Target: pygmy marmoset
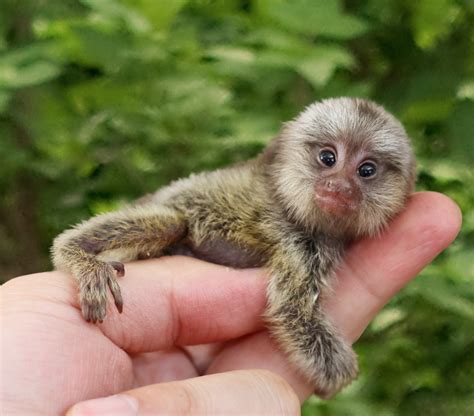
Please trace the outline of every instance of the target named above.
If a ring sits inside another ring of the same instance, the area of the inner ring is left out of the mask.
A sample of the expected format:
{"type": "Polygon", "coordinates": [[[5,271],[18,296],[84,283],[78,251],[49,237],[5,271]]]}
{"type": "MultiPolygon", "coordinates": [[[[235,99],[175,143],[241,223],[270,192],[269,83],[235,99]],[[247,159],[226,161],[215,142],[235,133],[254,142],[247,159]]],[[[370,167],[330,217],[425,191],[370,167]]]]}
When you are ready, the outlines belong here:
{"type": "Polygon", "coordinates": [[[356,238],[378,234],[403,207],[414,186],[415,160],[405,131],[399,121],[377,104],[363,99],[337,98],[314,103],[293,120],[285,124],[279,134],[258,157],[245,163],[216,171],[197,174],[177,181],[138,202],[117,211],[97,216],[66,231],[56,238],[52,251],[54,266],[70,271],[78,282],[83,316],[88,322],[102,322],[106,314],[108,288],[120,312],[123,304],[117,277],[124,274],[124,261],[174,254],[185,254],[216,263],[238,268],[264,266],[271,277],[267,291],[267,306],[265,318],[270,331],[295,367],[313,384],[320,395],[329,397],[351,381],[357,375],[357,359],[351,347],[328,321],[320,307],[319,299],[330,291],[330,279],[348,244],[356,238]]]}

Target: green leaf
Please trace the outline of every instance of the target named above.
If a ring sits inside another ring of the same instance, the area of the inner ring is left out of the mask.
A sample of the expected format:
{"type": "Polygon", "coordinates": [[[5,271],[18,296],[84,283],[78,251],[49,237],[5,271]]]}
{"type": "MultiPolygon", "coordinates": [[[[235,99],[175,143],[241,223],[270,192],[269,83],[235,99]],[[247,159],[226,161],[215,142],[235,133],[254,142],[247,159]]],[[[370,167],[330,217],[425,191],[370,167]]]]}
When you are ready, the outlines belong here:
{"type": "Polygon", "coordinates": [[[263,15],[277,22],[282,26],[294,32],[299,33],[313,35],[320,35],[332,38],[341,39],[350,39],[365,33],[368,29],[368,25],[362,20],[353,16],[343,13],[341,5],[339,0],[259,0],[257,3],[257,10],[263,15]]]}
{"type": "Polygon", "coordinates": [[[53,44],[49,43],[38,43],[11,51],[0,55],[0,88],[9,89],[17,89],[37,85],[51,80],[57,77],[62,71],[62,66],[58,62],[54,62],[55,56],[55,49],[53,44]]]}
{"type": "Polygon", "coordinates": [[[143,33],[150,30],[150,24],[145,17],[130,7],[126,7],[117,0],[79,0],[84,4],[88,6],[98,14],[95,18],[96,22],[101,19],[106,23],[115,20],[122,21],[132,32],[143,33]]]}
{"type": "Polygon", "coordinates": [[[166,29],[170,26],[176,16],[179,12],[186,4],[189,0],[123,0],[125,3],[139,11],[141,15],[145,16],[155,29],[161,30],[166,29]]]}
{"type": "Polygon", "coordinates": [[[382,331],[386,329],[394,324],[403,320],[406,316],[405,312],[399,308],[390,307],[386,307],[377,315],[371,323],[371,330],[377,332],[382,331]]]}
{"type": "Polygon", "coordinates": [[[474,80],[472,79],[461,84],[458,91],[457,95],[459,99],[467,99],[474,100],[474,80]]]}
{"type": "Polygon", "coordinates": [[[418,0],[411,3],[413,8],[412,13],[412,28],[417,45],[421,48],[426,49],[431,49],[442,39],[446,37],[454,28],[453,24],[460,13],[460,7],[452,0],[418,0]]]}
{"type": "Polygon", "coordinates": [[[0,89],[0,114],[6,111],[11,95],[8,91],[0,89]]]}
{"type": "Polygon", "coordinates": [[[224,45],[209,48],[206,53],[207,56],[217,59],[231,61],[235,64],[241,64],[254,63],[256,59],[256,54],[251,50],[247,48],[224,45]]]}
{"type": "Polygon", "coordinates": [[[473,143],[474,139],[474,101],[470,100],[465,100],[458,102],[454,109],[453,113],[448,122],[448,127],[452,140],[455,153],[464,160],[472,162],[474,159],[474,147],[473,143]]]}
{"type": "Polygon", "coordinates": [[[104,31],[97,27],[86,25],[73,25],[70,29],[65,47],[72,58],[85,65],[100,67],[107,71],[116,72],[126,60],[126,54],[132,51],[133,39],[125,33],[121,31],[104,31]]]}
{"type": "Polygon", "coordinates": [[[337,68],[349,68],[355,65],[353,57],[346,49],[335,45],[327,46],[315,46],[312,50],[312,54],[296,64],[297,71],[313,85],[317,88],[325,85],[331,77],[337,68]]]}
{"type": "Polygon", "coordinates": [[[412,290],[430,302],[443,309],[469,320],[474,321],[474,303],[465,298],[462,297],[462,293],[457,292],[456,287],[448,284],[444,281],[435,277],[431,277],[429,283],[425,281],[412,286],[411,290],[412,290]]]}
{"type": "Polygon", "coordinates": [[[453,102],[450,98],[443,99],[445,98],[435,99],[434,97],[411,102],[404,111],[401,117],[406,123],[422,123],[435,122],[446,119],[452,110],[453,106],[453,102]]]}

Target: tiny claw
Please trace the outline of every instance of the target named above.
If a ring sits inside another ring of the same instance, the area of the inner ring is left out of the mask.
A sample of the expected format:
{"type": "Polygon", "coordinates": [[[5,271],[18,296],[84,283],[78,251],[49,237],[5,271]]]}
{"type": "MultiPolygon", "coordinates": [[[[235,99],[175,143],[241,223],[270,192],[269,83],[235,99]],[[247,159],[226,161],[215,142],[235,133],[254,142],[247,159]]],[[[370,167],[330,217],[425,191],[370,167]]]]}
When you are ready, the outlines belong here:
{"type": "Polygon", "coordinates": [[[112,293],[114,300],[115,305],[119,313],[122,313],[123,309],[123,300],[120,291],[116,292],[112,291],[112,293]]]}
{"type": "Polygon", "coordinates": [[[121,293],[120,288],[118,284],[115,280],[116,279],[109,278],[108,281],[108,285],[114,300],[115,305],[119,313],[122,313],[123,309],[123,299],[121,293]]]}
{"type": "Polygon", "coordinates": [[[122,303],[121,299],[119,303],[116,299],[115,301],[115,304],[117,309],[120,314],[123,312],[123,301],[122,303]]]}
{"type": "Polygon", "coordinates": [[[109,263],[111,267],[112,267],[116,270],[118,278],[119,277],[123,277],[125,273],[125,271],[124,264],[120,262],[116,261],[110,261],[109,263]]]}
{"type": "Polygon", "coordinates": [[[83,304],[82,307],[82,314],[86,322],[90,323],[91,321],[91,317],[89,313],[89,308],[87,304],[83,304]]]}

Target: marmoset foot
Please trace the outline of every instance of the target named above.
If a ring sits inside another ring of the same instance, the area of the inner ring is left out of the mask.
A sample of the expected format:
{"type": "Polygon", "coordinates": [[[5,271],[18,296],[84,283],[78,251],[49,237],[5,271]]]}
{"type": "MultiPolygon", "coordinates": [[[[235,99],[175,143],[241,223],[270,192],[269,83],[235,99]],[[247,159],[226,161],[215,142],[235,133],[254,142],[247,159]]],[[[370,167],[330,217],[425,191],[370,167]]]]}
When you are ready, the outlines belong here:
{"type": "Polygon", "coordinates": [[[109,289],[113,297],[117,310],[121,313],[123,308],[123,300],[116,276],[124,276],[124,265],[119,262],[104,262],[98,261],[83,269],[79,278],[80,284],[80,299],[83,317],[88,321],[93,323],[102,322],[106,316],[107,304],[107,289],[109,289]]]}

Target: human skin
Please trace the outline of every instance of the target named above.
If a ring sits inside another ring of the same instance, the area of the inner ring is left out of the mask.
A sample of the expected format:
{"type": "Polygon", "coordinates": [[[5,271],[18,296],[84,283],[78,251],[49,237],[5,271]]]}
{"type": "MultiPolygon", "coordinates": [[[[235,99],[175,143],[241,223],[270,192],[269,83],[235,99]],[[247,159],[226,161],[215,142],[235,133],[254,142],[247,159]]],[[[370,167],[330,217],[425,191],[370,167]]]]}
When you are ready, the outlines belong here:
{"type": "MultiPolygon", "coordinates": [[[[286,359],[268,335],[261,318],[265,305],[265,290],[268,277],[263,270],[234,270],[189,258],[165,257],[126,264],[126,276],[120,280],[125,302],[124,312],[120,315],[111,306],[104,324],[95,325],[85,322],[81,315],[75,283],[65,273],[51,272],[19,277],[8,282],[0,289],[1,356],[0,411],[6,415],[40,415],[63,414],[69,409],[68,415],[183,414],[299,414],[299,405],[314,389],[291,369],[286,359]],[[88,399],[112,396],[98,401],[88,399]],[[187,347],[199,344],[212,344],[207,346],[187,347]]],[[[440,194],[424,192],[411,197],[405,210],[380,237],[361,240],[352,246],[337,274],[334,286],[334,296],[325,300],[324,308],[333,323],[349,341],[354,342],[383,305],[451,243],[460,229],[461,217],[458,207],[448,198],[440,194]]]]}

